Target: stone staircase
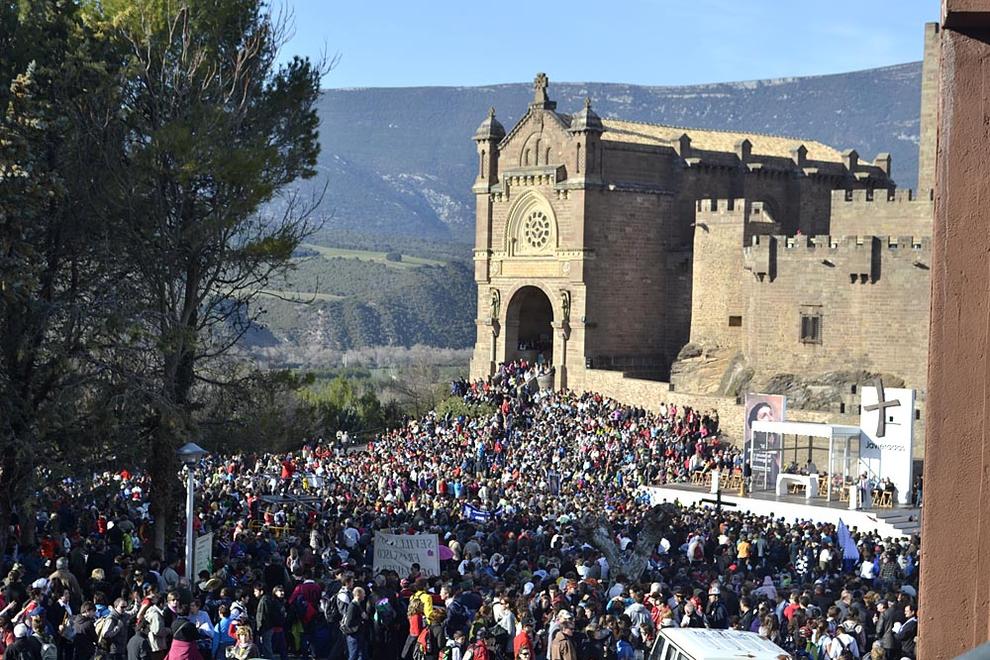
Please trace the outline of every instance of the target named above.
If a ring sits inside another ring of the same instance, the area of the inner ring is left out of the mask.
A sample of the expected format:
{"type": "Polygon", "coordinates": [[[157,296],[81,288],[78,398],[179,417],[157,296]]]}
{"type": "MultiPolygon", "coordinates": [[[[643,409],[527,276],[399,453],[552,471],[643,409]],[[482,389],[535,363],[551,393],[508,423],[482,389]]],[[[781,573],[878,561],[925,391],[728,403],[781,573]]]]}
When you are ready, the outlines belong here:
{"type": "Polygon", "coordinates": [[[880,510],[874,509],[870,510],[870,515],[876,518],[879,524],[890,530],[889,536],[906,537],[920,533],[921,521],[921,510],[912,508],[893,508],[895,509],[880,510]]]}

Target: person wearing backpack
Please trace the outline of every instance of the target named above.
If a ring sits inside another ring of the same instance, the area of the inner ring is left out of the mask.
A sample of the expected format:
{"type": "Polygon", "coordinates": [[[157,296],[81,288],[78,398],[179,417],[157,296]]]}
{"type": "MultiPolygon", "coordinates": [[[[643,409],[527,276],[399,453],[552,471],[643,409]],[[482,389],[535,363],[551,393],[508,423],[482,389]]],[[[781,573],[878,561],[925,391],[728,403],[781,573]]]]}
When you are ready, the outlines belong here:
{"type": "Polygon", "coordinates": [[[421,600],[416,598],[411,598],[407,610],[408,625],[409,631],[401,656],[401,660],[412,660],[417,642],[420,634],[426,625],[423,613],[423,604],[421,600]]]}
{"type": "Polygon", "coordinates": [[[98,641],[100,648],[106,652],[106,657],[110,660],[122,660],[126,659],[129,627],[129,620],[126,613],[127,601],[122,598],[117,598],[110,610],[110,614],[97,622],[98,641]],[[101,631],[101,623],[103,624],[102,635],[101,631]]]}
{"type": "Polygon", "coordinates": [[[40,642],[41,646],[41,660],[58,660],[58,648],[54,638],[47,630],[44,619],[37,616],[32,618],[32,636],[40,642]]]}
{"type": "Polygon", "coordinates": [[[855,638],[851,635],[842,627],[837,628],[829,631],[829,641],[823,646],[824,654],[824,660],[840,660],[845,653],[851,654],[854,658],[858,660],[860,656],[858,645],[855,638]]]}
{"type": "Polygon", "coordinates": [[[399,616],[399,606],[395,600],[394,595],[390,595],[382,579],[381,584],[376,585],[373,592],[373,609],[371,613],[371,630],[372,656],[373,660],[393,660],[399,656],[401,645],[405,641],[404,625],[399,616]]]}
{"type": "Polygon", "coordinates": [[[345,615],[339,627],[345,638],[348,656],[348,660],[370,660],[368,650],[368,637],[369,618],[365,607],[366,593],[363,587],[353,587],[352,598],[345,615]]]}
{"type": "Polygon", "coordinates": [[[497,644],[495,637],[488,629],[479,638],[476,642],[469,647],[465,654],[465,660],[494,660],[496,655],[494,655],[497,644]]]}
{"type": "Polygon", "coordinates": [[[428,626],[421,631],[417,641],[417,653],[413,655],[420,660],[439,660],[441,651],[446,647],[446,637],[444,630],[445,610],[435,606],[427,618],[428,626]]]}

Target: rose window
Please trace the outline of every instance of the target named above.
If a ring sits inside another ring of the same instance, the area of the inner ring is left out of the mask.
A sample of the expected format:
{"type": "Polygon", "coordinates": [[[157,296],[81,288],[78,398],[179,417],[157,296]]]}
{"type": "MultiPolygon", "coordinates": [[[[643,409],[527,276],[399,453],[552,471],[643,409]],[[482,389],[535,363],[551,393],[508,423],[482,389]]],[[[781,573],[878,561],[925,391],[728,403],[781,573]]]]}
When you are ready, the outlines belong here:
{"type": "Polygon", "coordinates": [[[551,233],[551,229],[550,220],[541,211],[536,211],[529,216],[526,220],[523,227],[523,234],[528,245],[532,248],[537,250],[546,247],[550,239],[551,233]]]}

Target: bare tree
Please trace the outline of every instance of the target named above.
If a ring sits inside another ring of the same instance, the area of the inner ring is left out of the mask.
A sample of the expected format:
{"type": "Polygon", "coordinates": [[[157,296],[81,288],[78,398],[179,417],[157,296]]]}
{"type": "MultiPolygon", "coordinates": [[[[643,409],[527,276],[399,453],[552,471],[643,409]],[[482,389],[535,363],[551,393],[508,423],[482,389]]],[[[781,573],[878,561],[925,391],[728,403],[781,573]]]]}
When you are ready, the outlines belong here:
{"type": "Polygon", "coordinates": [[[610,569],[609,574],[613,582],[616,576],[623,575],[634,581],[639,579],[646,569],[650,559],[656,551],[665,533],[669,532],[671,525],[677,514],[677,508],[670,504],[661,504],[652,507],[645,515],[635,543],[623,553],[610,529],[608,521],[598,516],[588,513],[578,520],[577,526],[583,537],[603,554],[608,562],[610,569]]]}

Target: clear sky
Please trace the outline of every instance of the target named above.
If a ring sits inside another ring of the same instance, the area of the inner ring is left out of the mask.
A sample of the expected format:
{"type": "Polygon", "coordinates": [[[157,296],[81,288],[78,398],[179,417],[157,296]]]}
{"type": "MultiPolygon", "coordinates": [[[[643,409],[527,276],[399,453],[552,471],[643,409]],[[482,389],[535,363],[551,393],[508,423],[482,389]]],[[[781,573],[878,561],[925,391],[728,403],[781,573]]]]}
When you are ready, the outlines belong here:
{"type": "Polygon", "coordinates": [[[293,13],[295,33],[283,52],[318,57],[322,51],[340,57],[337,67],[323,80],[326,87],[467,86],[530,81],[537,71],[546,71],[552,81],[677,85],[835,73],[921,60],[924,22],[937,20],[939,0],[601,0],[594,2],[583,0],[272,0],[277,7],[283,2],[293,13]]]}

